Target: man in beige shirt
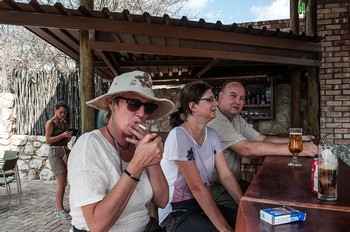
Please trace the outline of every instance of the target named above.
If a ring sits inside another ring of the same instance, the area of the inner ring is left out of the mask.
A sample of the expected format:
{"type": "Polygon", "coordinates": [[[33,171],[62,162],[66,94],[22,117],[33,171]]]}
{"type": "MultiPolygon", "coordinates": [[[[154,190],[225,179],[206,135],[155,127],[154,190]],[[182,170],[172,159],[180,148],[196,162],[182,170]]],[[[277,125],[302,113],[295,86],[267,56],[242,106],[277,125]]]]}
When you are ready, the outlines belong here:
{"type": "MultiPolygon", "coordinates": [[[[208,126],[213,128],[218,132],[224,150],[224,154],[230,169],[238,180],[240,180],[241,186],[244,192],[250,183],[241,180],[241,164],[242,156],[247,157],[263,157],[268,155],[291,156],[291,154],[288,149],[288,137],[268,136],[261,134],[251,127],[240,115],[245,103],[245,99],[246,95],[244,87],[241,83],[235,81],[231,81],[223,84],[218,100],[218,108],[216,112],[216,118],[209,122],[208,126]]],[[[234,200],[229,195],[221,184],[217,177],[217,175],[214,171],[213,179],[215,184],[211,187],[211,193],[218,204],[228,207],[236,209],[237,207],[234,200]]],[[[318,150],[316,145],[312,142],[304,142],[303,151],[298,155],[313,157],[317,154],[318,150]]]]}

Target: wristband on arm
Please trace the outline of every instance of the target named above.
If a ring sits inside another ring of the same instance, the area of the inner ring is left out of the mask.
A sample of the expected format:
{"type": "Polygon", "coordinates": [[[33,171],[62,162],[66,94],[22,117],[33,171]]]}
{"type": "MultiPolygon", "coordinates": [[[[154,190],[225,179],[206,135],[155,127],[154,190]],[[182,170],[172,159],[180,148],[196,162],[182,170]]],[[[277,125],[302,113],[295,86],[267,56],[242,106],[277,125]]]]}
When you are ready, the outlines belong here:
{"type": "Polygon", "coordinates": [[[124,168],[124,173],[127,175],[136,182],[139,182],[141,180],[135,176],[125,169],[124,168]]]}

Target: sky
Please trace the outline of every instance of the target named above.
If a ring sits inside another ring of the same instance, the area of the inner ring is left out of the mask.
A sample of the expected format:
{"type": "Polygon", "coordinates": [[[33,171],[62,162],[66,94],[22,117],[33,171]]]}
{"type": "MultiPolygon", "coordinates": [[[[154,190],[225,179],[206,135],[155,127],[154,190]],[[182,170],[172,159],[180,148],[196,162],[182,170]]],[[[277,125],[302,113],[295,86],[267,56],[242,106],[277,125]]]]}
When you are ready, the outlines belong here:
{"type": "Polygon", "coordinates": [[[207,22],[215,23],[219,20],[224,24],[261,21],[269,20],[282,19],[290,19],[289,10],[289,4],[290,0],[189,0],[187,5],[185,7],[183,15],[193,15],[196,17],[190,20],[198,20],[202,18],[207,22]],[[195,14],[194,12],[199,12],[195,14]]]}

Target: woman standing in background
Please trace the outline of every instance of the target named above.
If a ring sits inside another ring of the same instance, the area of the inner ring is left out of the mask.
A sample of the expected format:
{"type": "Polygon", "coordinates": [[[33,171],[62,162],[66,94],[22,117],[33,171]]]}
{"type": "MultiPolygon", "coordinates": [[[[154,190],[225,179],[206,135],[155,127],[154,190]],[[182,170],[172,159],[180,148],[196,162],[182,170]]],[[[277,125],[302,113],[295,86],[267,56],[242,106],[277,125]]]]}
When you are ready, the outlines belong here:
{"type": "Polygon", "coordinates": [[[64,209],[63,202],[64,194],[67,183],[67,167],[63,160],[63,158],[67,150],[67,142],[71,139],[73,131],[68,131],[68,126],[65,119],[68,109],[67,103],[60,101],[55,104],[54,109],[54,116],[47,121],[45,128],[46,143],[50,145],[49,153],[48,156],[52,172],[53,172],[57,181],[56,196],[56,207],[55,211],[56,217],[62,218],[68,220],[72,219],[70,215],[69,216],[69,211],[64,209]]]}

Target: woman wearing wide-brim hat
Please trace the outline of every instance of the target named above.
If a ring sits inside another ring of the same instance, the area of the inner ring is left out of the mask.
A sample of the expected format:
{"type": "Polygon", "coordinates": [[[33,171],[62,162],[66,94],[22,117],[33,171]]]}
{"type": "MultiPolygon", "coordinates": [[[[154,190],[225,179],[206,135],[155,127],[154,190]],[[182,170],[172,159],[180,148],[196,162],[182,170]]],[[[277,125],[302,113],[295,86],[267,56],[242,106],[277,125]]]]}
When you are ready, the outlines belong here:
{"type": "Polygon", "coordinates": [[[157,98],[153,92],[151,76],[147,73],[139,71],[133,71],[116,77],[113,81],[108,93],[89,101],[87,105],[105,111],[108,123],[105,127],[83,134],[76,142],[69,157],[68,176],[70,186],[70,202],[72,221],[75,231],[145,231],[150,221],[147,206],[151,200],[157,207],[163,208],[167,204],[169,192],[168,185],[160,166],[160,161],[162,157],[163,147],[162,139],[156,134],[147,132],[142,125],[147,120],[160,118],[174,112],[175,106],[170,100],[157,98]]]}

